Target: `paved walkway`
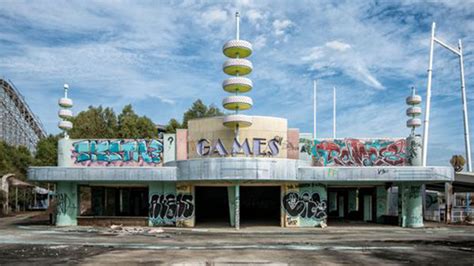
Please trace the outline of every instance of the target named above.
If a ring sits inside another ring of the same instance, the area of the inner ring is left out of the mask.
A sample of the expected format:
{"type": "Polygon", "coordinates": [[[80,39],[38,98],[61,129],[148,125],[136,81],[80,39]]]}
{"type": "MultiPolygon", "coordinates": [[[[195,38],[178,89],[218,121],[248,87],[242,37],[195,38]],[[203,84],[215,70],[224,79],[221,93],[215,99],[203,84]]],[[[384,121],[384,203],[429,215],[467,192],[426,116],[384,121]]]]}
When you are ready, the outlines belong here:
{"type": "Polygon", "coordinates": [[[442,224],[428,224],[428,228],[418,229],[407,229],[394,226],[387,226],[371,224],[357,224],[323,228],[243,227],[240,231],[230,228],[174,228],[128,227],[118,228],[82,227],[58,227],[42,225],[42,221],[28,213],[17,217],[0,218],[0,264],[21,262],[42,263],[58,263],[71,262],[96,264],[121,262],[126,263],[170,263],[235,264],[274,263],[278,264],[299,263],[360,263],[364,264],[399,263],[451,263],[472,264],[474,260],[474,226],[446,226],[442,224]]]}

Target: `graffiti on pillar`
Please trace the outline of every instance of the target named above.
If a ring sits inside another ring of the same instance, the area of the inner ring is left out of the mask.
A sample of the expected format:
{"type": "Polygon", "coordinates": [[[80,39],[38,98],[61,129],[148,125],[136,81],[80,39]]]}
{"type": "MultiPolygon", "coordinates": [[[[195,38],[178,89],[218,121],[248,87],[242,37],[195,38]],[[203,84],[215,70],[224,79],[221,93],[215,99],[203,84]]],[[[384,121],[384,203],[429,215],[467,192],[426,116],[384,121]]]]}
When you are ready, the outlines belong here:
{"type": "Polygon", "coordinates": [[[151,197],[149,211],[149,218],[153,225],[168,224],[175,224],[177,219],[183,220],[192,218],[194,214],[194,207],[193,196],[189,194],[153,194],[151,197]]]}
{"type": "Polygon", "coordinates": [[[60,193],[58,194],[57,195],[57,210],[59,214],[66,214],[69,207],[71,207],[71,203],[72,203],[70,199],[66,193],[60,193]]]}
{"type": "Polygon", "coordinates": [[[158,166],[162,164],[163,145],[161,140],[151,139],[153,140],[80,140],[73,143],[72,158],[75,165],[82,166],[158,166]]]}
{"type": "Polygon", "coordinates": [[[288,215],[294,217],[309,218],[318,219],[316,220],[325,219],[327,216],[326,212],[327,206],[326,200],[321,200],[319,193],[313,193],[305,192],[301,194],[294,192],[288,192],[283,198],[283,206],[288,215]]]}
{"type": "Polygon", "coordinates": [[[395,140],[383,139],[364,140],[358,139],[333,139],[329,140],[315,140],[311,148],[311,153],[313,157],[314,164],[317,166],[402,166],[406,165],[407,158],[405,143],[406,143],[405,139],[399,139],[395,140]]]}

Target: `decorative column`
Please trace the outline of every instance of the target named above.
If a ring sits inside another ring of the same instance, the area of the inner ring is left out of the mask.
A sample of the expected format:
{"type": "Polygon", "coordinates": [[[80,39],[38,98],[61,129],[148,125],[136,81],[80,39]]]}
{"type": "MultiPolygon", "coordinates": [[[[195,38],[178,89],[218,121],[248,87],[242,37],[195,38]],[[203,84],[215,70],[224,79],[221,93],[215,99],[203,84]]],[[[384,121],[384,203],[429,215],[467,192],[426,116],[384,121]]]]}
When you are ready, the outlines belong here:
{"type": "Polygon", "coordinates": [[[77,184],[73,182],[58,182],[57,185],[56,195],[57,207],[56,225],[61,226],[72,226],[77,225],[78,207],[78,197],[77,184]]]}
{"type": "Polygon", "coordinates": [[[64,97],[59,99],[58,103],[61,109],[59,110],[58,115],[61,119],[58,124],[58,127],[63,131],[63,135],[65,139],[69,138],[68,132],[71,128],[72,130],[73,125],[71,121],[69,121],[73,116],[71,109],[73,107],[73,103],[72,99],[68,98],[68,92],[69,86],[68,84],[64,84],[64,97]]]}
{"type": "MultiPolygon", "coordinates": [[[[398,186],[399,202],[399,222],[400,226],[414,228],[423,227],[423,209],[422,184],[414,183],[405,183],[398,186]]],[[[422,166],[422,141],[420,135],[415,135],[415,129],[421,125],[421,121],[418,117],[421,113],[421,107],[418,106],[421,102],[421,96],[417,95],[415,90],[413,87],[411,96],[407,97],[406,102],[410,106],[406,112],[410,118],[407,122],[407,127],[411,128],[411,132],[409,136],[406,140],[407,160],[407,164],[410,166],[422,166]]]]}
{"type": "Polygon", "coordinates": [[[234,76],[223,81],[222,88],[227,92],[235,94],[224,98],[222,103],[223,107],[228,110],[234,111],[234,113],[225,116],[223,120],[224,126],[234,129],[235,133],[235,138],[239,139],[239,128],[250,127],[252,124],[252,117],[250,116],[240,114],[239,111],[247,110],[251,108],[253,104],[252,98],[240,94],[248,92],[253,88],[252,81],[244,76],[252,72],[253,66],[251,62],[245,58],[250,56],[252,53],[252,45],[248,41],[240,40],[240,32],[239,27],[240,17],[239,12],[236,12],[236,39],[228,42],[223,46],[223,54],[229,58],[223,65],[223,71],[229,75],[234,76]]]}

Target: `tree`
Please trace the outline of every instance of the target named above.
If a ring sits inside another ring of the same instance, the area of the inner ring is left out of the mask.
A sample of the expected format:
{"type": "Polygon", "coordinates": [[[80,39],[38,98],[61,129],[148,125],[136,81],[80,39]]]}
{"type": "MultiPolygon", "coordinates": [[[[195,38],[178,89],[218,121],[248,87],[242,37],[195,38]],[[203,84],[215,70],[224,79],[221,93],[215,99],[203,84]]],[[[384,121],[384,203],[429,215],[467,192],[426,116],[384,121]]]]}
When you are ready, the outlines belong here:
{"type": "Polygon", "coordinates": [[[17,178],[25,180],[28,168],[32,162],[33,158],[31,154],[27,148],[23,146],[13,146],[8,144],[4,141],[0,141],[0,176],[3,176],[4,174],[11,173],[15,174],[17,178]]]}
{"type": "Polygon", "coordinates": [[[219,116],[223,115],[219,108],[212,104],[208,106],[203,103],[202,100],[198,99],[192,105],[183,115],[183,122],[181,125],[178,120],[174,119],[174,118],[169,121],[166,127],[166,131],[169,133],[175,133],[177,128],[187,128],[189,120],[197,118],[201,118],[219,116]]]}
{"type": "Polygon", "coordinates": [[[204,104],[200,99],[197,99],[193,104],[191,108],[190,108],[184,113],[183,118],[183,122],[182,124],[183,128],[187,128],[188,124],[188,121],[192,119],[199,118],[211,117],[223,115],[219,108],[215,107],[212,103],[209,107],[204,104]]]}
{"type": "Polygon", "coordinates": [[[123,108],[122,113],[118,117],[118,136],[121,138],[150,138],[157,137],[157,130],[155,124],[149,118],[145,116],[139,117],[134,111],[131,105],[128,105],[123,108]]]}
{"type": "Polygon", "coordinates": [[[182,128],[182,125],[176,119],[172,118],[168,123],[165,128],[165,131],[168,133],[176,133],[176,129],[181,128],[182,128]]]}
{"type": "Polygon", "coordinates": [[[80,112],[77,116],[71,119],[73,123],[73,128],[69,132],[70,138],[112,138],[117,137],[117,133],[118,127],[117,122],[117,118],[112,108],[107,108],[103,109],[102,106],[97,107],[89,106],[88,110],[80,112]]]}
{"type": "Polygon", "coordinates": [[[463,156],[461,155],[453,155],[450,161],[450,162],[453,167],[455,171],[455,172],[459,172],[463,170],[465,164],[465,160],[463,156]]]}
{"type": "Polygon", "coordinates": [[[47,137],[39,140],[36,147],[36,152],[33,164],[36,166],[57,166],[57,155],[58,141],[61,135],[50,135],[47,137]]]}

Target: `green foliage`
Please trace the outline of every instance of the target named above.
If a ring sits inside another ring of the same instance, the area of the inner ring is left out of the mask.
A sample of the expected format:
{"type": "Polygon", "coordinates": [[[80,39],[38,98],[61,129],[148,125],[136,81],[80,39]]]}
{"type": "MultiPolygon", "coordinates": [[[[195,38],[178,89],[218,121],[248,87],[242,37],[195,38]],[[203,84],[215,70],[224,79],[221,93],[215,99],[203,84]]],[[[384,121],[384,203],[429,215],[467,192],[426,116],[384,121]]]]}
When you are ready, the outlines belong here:
{"type": "Polygon", "coordinates": [[[177,128],[188,128],[188,121],[192,119],[210,117],[219,116],[223,115],[219,108],[213,105],[212,104],[208,106],[203,103],[202,100],[198,99],[192,105],[183,115],[183,123],[181,124],[175,119],[171,119],[168,123],[165,130],[169,133],[175,133],[177,128]]]}
{"type": "Polygon", "coordinates": [[[167,133],[176,133],[176,129],[181,128],[182,128],[182,125],[174,118],[170,120],[166,126],[165,129],[167,133]]]}
{"type": "Polygon", "coordinates": [[[128,105],[123,108],[122,113],[118,117],[118,137],[123,138],[150,138],[157,137],[157,130],[154,123],[149,118],[145,116],[139,117],[134,111],[131,105],[128,105]]]}
{"type": "Polygon", "coordinates": [[[3,176],[4,174],[11,173],[15,174],[17,178],[25,180],[27,171],[28,168],[33,161],[33,158],[29,151],[26,147],[22,146],[15,147],[8,144],[4,141],[0,141],[0,176],[3,176]]]}
{"type": "Polygon", "coordinates": [[[58,141],[60,137],[59,135],[50,135],[47,137],[42,139],[37,143],[36,152],[33,164],[36,166],[57,166],[57,155],[58,141]]]}
{"type": "Polygon", "coordinates": [[[157,131],[153,122],[147,116],[138,116],[134,111],[131,105],[127,105],[117,117],[113,109],[108,107],[104,109],[102,106],[97,107],[89,106],[88,110],[80,112],[77,116],[72,119],[73,127],[69,132],[70,138],[79,139],[83,138],[87,139],[94,138],[152,138],[157,137],[157,131]]]}
{"type": "Polygon", "coordinates": [[[80,112],[77,116],[71,119],[73,123],[73,127],[70,131],[69,134],[71,138],[112,138],[117,137],[118,126],[117,122],[117,118],[114,112],[111,108],[102,108],[102,106],[97,107],[89,106],[88,110],[80,112]]]}

